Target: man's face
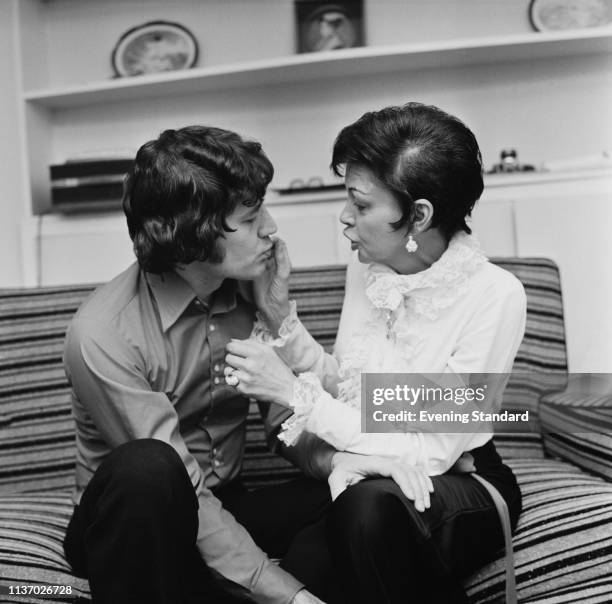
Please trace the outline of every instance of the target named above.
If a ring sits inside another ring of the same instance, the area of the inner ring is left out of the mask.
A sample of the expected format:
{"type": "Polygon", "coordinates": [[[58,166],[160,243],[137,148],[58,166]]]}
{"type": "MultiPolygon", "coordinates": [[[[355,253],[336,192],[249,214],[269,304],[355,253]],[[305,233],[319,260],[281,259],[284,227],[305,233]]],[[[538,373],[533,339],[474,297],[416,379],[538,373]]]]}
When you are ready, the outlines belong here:
{"type": "Polygon", "coordinates": [[[265,271],[267,262],[273,257],[273,242],[269,237],[277,231],[276,224],[263,204],[258,207],[249,207],[239,204],[234,211],[226,219],[228,226],[234,230],[225,234],[225,238],[219,238],[216,243],[223,258],[221,262],[211,266],[220,277],[242,280],[252,280],[260,275],[265,271]]]}

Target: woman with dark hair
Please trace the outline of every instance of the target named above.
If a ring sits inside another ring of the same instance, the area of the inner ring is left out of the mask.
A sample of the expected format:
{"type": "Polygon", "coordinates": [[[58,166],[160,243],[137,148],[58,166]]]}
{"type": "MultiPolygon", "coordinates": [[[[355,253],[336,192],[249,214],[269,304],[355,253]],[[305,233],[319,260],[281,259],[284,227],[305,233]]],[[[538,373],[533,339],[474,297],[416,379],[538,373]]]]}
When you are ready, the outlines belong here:
{"type": "MultiPolygon", "coordinates": [[[[278,438],[291,445],[306,432],[313,433],[336,448],[330,482],[334,499],[328,526],[328,542],[351,602],[467,602],[461,580],[495,555],[505,541],[495,502],[507,510],[513,530],[521,510],[521,496],[515,477],[496,452],[490,422],[470,432],[446,433],[425,430],[391,434],[361,433],[361,377],[363,373],[443,374],[460,380],[463,375],[508,373],[524,333],[526,301],[522,285],[514,276],[489,262],[479,248],[466,221],[483,190],[481,154],[474,135],[460,120],[432,106],[413,103],[366,114],[340,132],[334,145],[332,167],[337,174],[344,175],[348,199],[340,219],[358,261],[349,264],[344,305],[333,355],[327,354],[304,329],[288,299],[286,284],[272,271],[260,286],[268,294],[260,296],[262,316],[257,341],[234,341],[228,345],[226,380],[244,394],[283,405],[293,411],[278,438]],[[466,465],[486,482],[455,470],[466,465]],[[369,470],[368,459],[377,461],[369,470]]],[[[505,379],[496,379],[488,395],[488,404],[498,411],[505,379]]]]}

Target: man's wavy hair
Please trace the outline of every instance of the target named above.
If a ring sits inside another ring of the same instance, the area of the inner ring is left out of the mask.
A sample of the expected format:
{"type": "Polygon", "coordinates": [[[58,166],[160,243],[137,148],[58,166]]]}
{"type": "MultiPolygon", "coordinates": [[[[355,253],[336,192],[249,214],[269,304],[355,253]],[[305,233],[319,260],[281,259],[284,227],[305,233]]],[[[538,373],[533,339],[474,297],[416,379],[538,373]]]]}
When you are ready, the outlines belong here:
{"type": "Polygon", "coordinates": [[[221,262],[223,257],[217,245],[218,239],[232,230],[225,221],[238,205],[257,206],[262,203],[266,189],[273,176],[273,168],[258,142],[244,140],[236,133],[218,128],[199,126],[190,126],[181,129],[163,131],[158,139],[147,142],[137,152],[133,169],[127,176],[122,203],[135,253],[142,270],[153,273],[161,273],[172,269],[177,265],[200,261],[221,262]]]}
{"type": "Polygon", "coordinates": [[[390,226],[396,230],[404,226],[410,227],[414,219],[414,201],[425,198],[432,204],[434,212],[431,226],[439,228],[448,241],[458,231],[472,232],[466,221],[483,190],[482,158],[475,136],[462,121],[436,107],[413,102],[402,106],[391,106],[375,112],[369,112],[341,131],[334,144],[331,166],[336,175],[341,176],[347,165],[361,166],[371,170],[378,180],[390,190],[395,197],[402,212],[402,217],[390,226]]]}

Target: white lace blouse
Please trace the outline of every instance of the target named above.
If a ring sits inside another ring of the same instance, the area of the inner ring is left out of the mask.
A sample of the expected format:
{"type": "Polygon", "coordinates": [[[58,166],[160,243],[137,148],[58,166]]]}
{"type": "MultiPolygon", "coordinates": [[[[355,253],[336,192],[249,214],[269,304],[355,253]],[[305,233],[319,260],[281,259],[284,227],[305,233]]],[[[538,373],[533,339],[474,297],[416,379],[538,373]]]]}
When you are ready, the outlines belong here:
{"type": "MultiPolygon", "coordinates": [[[[442,256],[426,270],[410,275],[399,275],[389,268],[378,264],[362,265],[355,258],[348,267],[345,298],[333,356],[324,352],[298,320],[294,303],[290,314],[281,327],[278,338],[273,339],[260,321],[255,326],[257,337],[273,345],[283,360],[299,375],[291,404],[295,413],[283,425],[279,438],[288,444],[294,443],[303,430],[316,434],[340,451],[405,458],[406,463],[423,465],[431,476],[446,472],[464,452],[484,444],[492,437],[491,426],[478,433],[406,433],[372,434],[361,432],[361,372],[404,373],[505,373],[510,371],[525,328],[526,300],[522,284],[510,273],[488,262],[473,237],[462,233],[455,236],[442,256]]],[[[501,405],[502,384],[496,395],[501,405]]]]}

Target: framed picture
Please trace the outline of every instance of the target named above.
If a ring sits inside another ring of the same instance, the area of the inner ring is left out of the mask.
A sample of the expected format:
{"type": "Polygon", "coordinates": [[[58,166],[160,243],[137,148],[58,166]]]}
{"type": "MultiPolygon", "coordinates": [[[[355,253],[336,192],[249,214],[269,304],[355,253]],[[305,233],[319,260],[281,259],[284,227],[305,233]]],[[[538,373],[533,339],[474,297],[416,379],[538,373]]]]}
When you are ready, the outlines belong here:
{"type": "Polygon", "coordinates": [[[190,68],[196,64],[198,57],[198,47],[196,39],[188,29],[177,23],[162,21],[152,21],[126,31],[119,39],[112,53],[111,60],[113,69],[117,77],[133,76],[179,70],[190,68]]]}
{"type": "Polygon", "coordinates": [[[336,2],[317,0],[295,0],[295,10],[297,25],[297,50],[301,53],[326,51],[360,46],[364,46],[363,9],[363,0],[343,0],[336,2]]]}
{"type": "Polygon", "coordinates": [[[529,15],[533,28],[538,31],[555,31],[580,29],[610,26],[612,22],[612,0],[531,0],[529,15]]]}

